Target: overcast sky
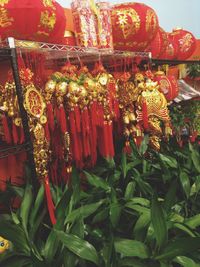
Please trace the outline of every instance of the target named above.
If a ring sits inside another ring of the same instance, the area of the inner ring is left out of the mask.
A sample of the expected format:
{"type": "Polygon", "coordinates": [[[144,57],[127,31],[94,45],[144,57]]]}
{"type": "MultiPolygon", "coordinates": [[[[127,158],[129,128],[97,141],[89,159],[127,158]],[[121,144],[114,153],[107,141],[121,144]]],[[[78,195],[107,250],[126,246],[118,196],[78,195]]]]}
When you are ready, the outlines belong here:
{"type": "MultiPolygon", "coordinates": [[[[145,0],[141,1],[136,1],[145,3],[150,6],[156,11],[159,18],[160,26],[166,31],[170,31],[174,28],[178,26],[190,31],[198,38],[200,39],[200,0],[145,0]]],[[[70,7],[71,0],[56,0],[64,7],[70,7]]],[[[113,3],[128,2],[121,0],[116,1],[111,0],[108,2],[113,3]]],[[[130,2],[132,1],[127,1],[130,2]]]]}

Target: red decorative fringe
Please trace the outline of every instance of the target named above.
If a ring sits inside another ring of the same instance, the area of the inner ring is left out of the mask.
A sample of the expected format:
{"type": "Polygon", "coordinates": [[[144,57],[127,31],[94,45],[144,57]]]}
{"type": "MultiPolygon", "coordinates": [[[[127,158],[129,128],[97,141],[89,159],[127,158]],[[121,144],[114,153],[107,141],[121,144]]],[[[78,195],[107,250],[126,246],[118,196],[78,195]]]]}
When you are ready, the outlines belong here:
{"type": "Polygon", "coordinates": [[[148,110],[147,105],[145,100],[142,105],[142,109],[143,123],[144,129],[148,129],[148,110]]]}
{"type": "Polygon", "coordinates": [[[4,115],[2,117],[2,123],[5,137],[5,141],[9,144],[13,143],[12,142],[12,139],[10,129],[9,129],[7,117],[4,115]]]}
{"type": "Polygon", "coordinates": [[[50,189],[49,180],[48,176],[47,176],[44,181],[45,193],[46,193],[47,205],[51,221],[54,226],[56,223],[55,211],[55,207],[53,202],[50,189]]]}
{"type": "Polygon", "coordinates": [[[80,133],[81,131],[81,122],[80,115],[81,117],[80,112],[80,110],[78,106],[77,105],[74,109],[74,111],[76,126],[77,132],[80,133]]]}
{"type": "Polygon", "coordinates": [[[49,126],[47,122],[45,125],[45,136],[47,141],[49,142],[51,139],[50,135],[49,126]]]}
{"type": "Polygon", "coordinates": [[[55,123],[54,125],[54,120],[53,107],[51,103],[48,103],[47,106],[47,110],[48,122],[50,131],[52,132],[54,131],[55,123]]]}
{"type": "Polygon", "coordinates": [[[18,144],[19,140],[18,132],[17,127],[13,121],[12,126],[12,135],[14,144],[18,144]]]}
{"type": "Polygon", "coordinates": [[[20,144],[24,143],[25,139],[24,131],[22,126],[20,126],[20,144]]]}
{"type": "Polygon", "coordinates": [[[67,132],[67,124],[65,110],[62,104],[59,108],[60,112],[60,127],[63,134],[67,132]]]}

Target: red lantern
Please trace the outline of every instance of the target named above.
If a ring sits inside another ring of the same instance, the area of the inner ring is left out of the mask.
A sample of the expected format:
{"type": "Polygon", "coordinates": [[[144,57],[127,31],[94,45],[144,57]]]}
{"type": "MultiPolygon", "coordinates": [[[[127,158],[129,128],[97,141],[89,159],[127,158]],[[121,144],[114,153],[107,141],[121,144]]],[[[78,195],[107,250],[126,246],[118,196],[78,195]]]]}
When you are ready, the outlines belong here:
{"type": "Polygon", "coordinates": [[[179,88],[177,80],[173,75],[165,75],[164,72],[163,72],[160,71],[155,74],[155,81],[157,81],[160,87],[160,89],[164,94],[167,100],[170,101],[171,101],[177,97],[179,93],[179,88]]]}
{"type": "Polygon", "coordinates": [[[14,0],[2,0],[0,3],[0,34],[4,38],[9,37],[13,37],[19,39],[31,40],[38,41],[51,41],[60,42],[64,35],[66,20],[64,13],[64,11],[59,4],[52,0],[22,0],[18,1],[14,0]]]}
{"type": "Polygon", "coordinates": [[[114,5],[112,12],[112,24],[113,30],[114,48],[121,50],[140,51],[144,51],[155,36],[157,32],[158,28],[158,18],[154,10],[146,5],[139,3],[123,3],[125,4],[114,5]]]}
{"type": "Polygon", "coordinates": [[[152,54],[152,58],[159,58],[159,55],[163,53],[165,51],[168,44],[167,34],[160,26],[155,37],[147,48],[146,51],[151,52],[152,54]]]}
{"type": "Polygon", "coordinates": [[[170,37],[173,43],[177,45],[178,49],[176,57],[179,60],[185,60],[191,56],[195,50],[196,48],[196,40],[192,33],[182,29],[175,29],[171,34],[170,32],[170,37]]]}
{"type": "Polygon", "coordinates": [[[178,48],[177,44],[173,41],[169,33],[165,33],[167,34],[167,44],[165,48],[165,49],[163,48],[164,51],[161,52],[159,58],[161,59],[172,60],[176,58],[177,56],[178,48]]]}

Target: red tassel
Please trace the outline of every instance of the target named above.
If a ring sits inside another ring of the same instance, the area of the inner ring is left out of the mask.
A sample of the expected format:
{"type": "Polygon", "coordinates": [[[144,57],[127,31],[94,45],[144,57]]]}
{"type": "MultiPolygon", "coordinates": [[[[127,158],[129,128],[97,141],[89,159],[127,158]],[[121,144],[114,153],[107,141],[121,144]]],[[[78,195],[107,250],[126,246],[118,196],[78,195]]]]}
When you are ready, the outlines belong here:
{"type": "Polygon", "coordinates": [[[56,223],[55,211],[55,207],[52,199],[50,188],[49,182],[49,178],[47,176],[44,181],[45,193],[46,193],[47,205],[51,221],[54,226],[56,223]]]}
{"type": "Polygon", "coordinates": [[[107,127],[108,137],[107,135],[108,141],[109,155],[111,158],[114,157],[115,152],[114,154],[113,136],[112,125],[111,123],[108,123],[107,127]]]}
{"type": "Polygon", "coordinates": [[[63,105],[61,105],[59,109],[60,111],[60,127],[63,134],[67,132],[67,127],[66,116],[65,111],[63,105]]]}
{"type": "Polygon", "coordinates": [[[23,144],[25,140],[25,138],[24,131],[22,126],[20,126],[20,144],[23,144]]]}
{"type": "Polygon", "coordinates": [[[74,111],[76,126],[77,132],[80,133],[81,131],[81,122],[80,115],[80,111],[78,106],[77,105],[74,109],[74,111]]]}
{"type": "Polygon", "coordinates": [[[147,106],[146,101],[143,101],[142,105],[142,109],[143,123],[144,129],[148,129],[148,110],[147,106]]]}
{"type": "Polygon", "coordinates": [[[45,125],[45,136],[47,141],[49,142],[51,138],[50,135],[49,126],[47,122],[45,125]]]}
{"type": "Polygon", "coordinates": [[[17,127],[13,121],[12,126],[12,132],[13,140],[14,144],[18,144],[19,140],[18,134],[17,127]]]}
{"type": "Polygon", "coordinates": [[[69,115],[69,119],[71,132],[73,135],[76,131],[75,125],[74,112],[73,111],[70,111],[69,115]]]}
{"type": "Polygon", "coordinates": [[[12,142],[12,140],[10,130],[8,125],[8,121],[6,116],[4,114],[2,117],[2,123],[5,137],[5,141],[9,144],[13,143],[12,142]]]}
{"type": "Polygon", "coordinates": [[[50,131],[53,132],[54,130],[55,125],[54,124],[54,120],[53,107],[51,103],[48,103],[47,106],[47,110],[48,122],[50,131]]]}

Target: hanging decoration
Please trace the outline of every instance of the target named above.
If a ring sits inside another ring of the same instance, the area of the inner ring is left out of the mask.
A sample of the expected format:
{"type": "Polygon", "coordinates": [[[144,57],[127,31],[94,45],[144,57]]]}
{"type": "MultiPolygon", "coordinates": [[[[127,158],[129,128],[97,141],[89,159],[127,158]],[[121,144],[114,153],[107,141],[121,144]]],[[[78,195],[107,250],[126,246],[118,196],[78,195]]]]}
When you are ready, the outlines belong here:
{"type": "Polygon", "coordinates": [[[154,80],[158,82],[160,90],[165,96],[168,101],[172,101],[173,100],[178,96],[179,92],[179,87],[177,79],[172,75],[165,75],[164,72],[160,71],[159,71],[155,73],[155,77],[154,80]]]}
{"type": "Polygon", "coordinates": [[[185,60],[191,56],[195,50],[196,48],[196,40],[192,33],[188,31],[184,30],[180,28],[176,28],[178,29],[174,29],[172,33],[170,33],[170,38],[174,44],[178,47],[176,57],[176,59],[181,60],[185,60]]]}
{"type": "Polygon", "coordinates": [[[165,50],[161,52],[159,57],[160,59],[171,60],[176,59],[177,55],[178,47],[177,43],[174,42],[170,35],[170,33],[167,33],[167,38],[168,42],[166,48],[165,46],[165,50]]]}
{"type": "Polygon", "coordinates": [[[159,25],[158,22],[158,17],[153,9],[144,4],[138,3],[122,3],[124,4],[115,5],[112,10],[112,20],[113,34],[114,48],[119,50],[140,51],[144,51],[150,43],[155,37],[157,33],[159,25]]]}
{"type": "Polygon", "coordinates": [[[58,43],[62,41],[64,35],[66,20],[64,13],[64,9],[56,2],[52,0],[48,1],[44,0],[37,0],[33,1],[29,0],[22,0],[18,1],[12,0],[8,0],[6,1],[0,2],[0,15],[1,19],[0,28],[0,36],[4,39],[8,37],[13,37],[17,39],[58,43]]]}
{"type": "Polygon", "coordinates": [[[159,28],[155,37],[150,44],[145,50],[152,53],[152,58],[158,58],[163,54],[167,47],[168,43],[167,33],[160,27],[159,28]]]}

